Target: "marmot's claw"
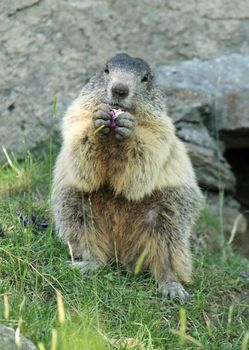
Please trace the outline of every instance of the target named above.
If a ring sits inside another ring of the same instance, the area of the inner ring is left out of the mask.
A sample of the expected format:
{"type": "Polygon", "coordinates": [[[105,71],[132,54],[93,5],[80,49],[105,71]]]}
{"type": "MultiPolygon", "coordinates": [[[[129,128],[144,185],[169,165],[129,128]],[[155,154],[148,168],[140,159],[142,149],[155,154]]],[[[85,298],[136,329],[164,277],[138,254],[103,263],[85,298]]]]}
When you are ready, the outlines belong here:
{"type": "Polygon", "coordinates": [[[126,112],[125,112],[121,114],[120,114],[116,120],[115,136],[117,140],[122,140],[129,137],[133,134],[135,127],[136,123],[135,119],[130,113],[126,112]]]}
{"type": "Polygon", "coordinates": [[[99,266],[95,261],[91,260],[84,260],[82,261],[72,261],[74,262],[69,261],[70,264],[74,267],[78,268],[82,274],[87,275],[91,275],[99,266]]]}
{"type": "Polygon", "coordinates": [[[100,105],[98,110],[96,110],[93,114],[93,122],[95,129],[100,129],[97,131],[103,134],[108,134],[110,131],[110,106],[103,104],[101,105],[100,105]]]}
{"type": "Polygon", "coordinates": [[[111,129],[109,128],[111,127],[105,127],[101,130],[102,134],[106,134],[105,135],[109,133],[111,129]]]}
{"type": "Polygon", "coordinates": [[[132,132],[133,131],[129,129],[124,127],[117,127],[115,130],[116,134],[115,136],[117,140],[122,140],[131,136],[132,132]]]}
{"type": "Polygon", "coordinates": [[[165,282],[159,284],[159,290],[162,296],[167,298],[168,297],[171,299],[175,299],[177,298],[183,301],[189,301],[191,300],[191,296],[187,293],[181,284],[177,282],[165,282]]]}
{"type": "Polygon", "coordinates": [[[94,115],[95,114],[99,112],[105,115],[109,118],[110,117],[110,113],[111,107],[107,104],[102,104],[104,103],[100,104],[94,111],[94,115]]]}
{"type": "Polygon", "coordinates": [[[131,120],[126,118],[121,118],[121,117],[120,115],[120,120],[117,119],[116,122],[117,126],[121,127],[125,127],[130,129],[134,128],[135,124],[134,121],[131,120]]]}
{"type": "Polygon", "coordinates": [[[94,120],[94,124],[95,128],[97,128],[101,126],[102,125],[106,126],[110,126],[110,120],[106,120],[101,118],[96,119],[94,120]]]}

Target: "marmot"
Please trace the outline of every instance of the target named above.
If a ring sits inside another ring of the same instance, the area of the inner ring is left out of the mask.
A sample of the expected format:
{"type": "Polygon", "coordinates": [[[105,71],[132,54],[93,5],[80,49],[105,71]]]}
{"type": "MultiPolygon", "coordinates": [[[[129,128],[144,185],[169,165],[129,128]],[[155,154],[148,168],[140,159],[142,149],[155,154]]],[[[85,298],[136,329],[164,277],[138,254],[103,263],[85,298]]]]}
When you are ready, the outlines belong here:
{"type": "Polygon", "coordinates": [[[190,282],[192,266],[189,239],[191,229],[202,198],[191,163],[183,143],[177,138],[172,121],[167,115],[164,97],[154,82],[154,78],[150,67],[144,60],[121,53],[108,60],[103,70],[91,78],[83,88],[79,96],[69,108],[63,120],[62,128],[63,144],[55,166],[53,184],[52,203],[56,227],[59,235],[65,243],[69,242],[74,257],[81,260],[76,263],[83,271],[90,271],[106,263],[111,257],[116,257],[127,270],[134,271],[139,258],[143,257],[143,268],[152,272],[156,278],[162,295],[184,299],[190,298],[179,281],[190,282]],[[121,110],[113,125],[111,118],[114,109],[121,110]]]}

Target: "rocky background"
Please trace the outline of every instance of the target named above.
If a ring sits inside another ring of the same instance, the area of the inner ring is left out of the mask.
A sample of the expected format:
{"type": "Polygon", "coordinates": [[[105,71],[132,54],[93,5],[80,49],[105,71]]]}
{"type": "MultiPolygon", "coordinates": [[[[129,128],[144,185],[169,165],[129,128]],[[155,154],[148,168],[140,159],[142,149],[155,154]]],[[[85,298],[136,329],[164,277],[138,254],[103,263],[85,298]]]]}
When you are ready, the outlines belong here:
{"type": "MultiPolygon", "coordinates": [[[[174,119],[178,134],[186,143],[195,166],[200,183],[214,211],[218,212],[220,193],[224,191],[224,228],[229,234],[237,218],[237,235],[244,243],[249,241],[247,210],[249,206],[249,6],[248,0],[213,0],[209,1],[159,0],[154,3],[147,0],[136,1],[94,0],[11,0],[0,2],[0,135],[1,145],[21,158],[27,149],[34,149],[47,142],[55,120],[52,116],[54,95],[57,99],[57,118],[55,128],[69,103],[76,97],[84,83],[103,63],[107,58],[118,52],[126,51],[132,55],[143,57],[155,68],[157,81],[165,92],[170,116],[174,119]],[[244,214],[238,217],[240,211],[244,214]]],[[[0,149],[0,160],[4,161],[4,155],[0,149]]]]}

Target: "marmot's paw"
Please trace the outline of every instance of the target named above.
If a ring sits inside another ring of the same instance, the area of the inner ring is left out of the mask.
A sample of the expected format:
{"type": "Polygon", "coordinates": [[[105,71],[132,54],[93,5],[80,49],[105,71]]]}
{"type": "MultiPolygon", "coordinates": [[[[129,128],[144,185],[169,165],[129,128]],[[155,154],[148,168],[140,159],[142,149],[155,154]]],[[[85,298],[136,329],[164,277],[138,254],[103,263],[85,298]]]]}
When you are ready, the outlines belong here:
{"type": "Polygon", "coordinates": [[[188,294],[180,283],[176,282],[165,282],[159,284],[159,290],[162,296],[166,298],[169,297],[170,299],[174,299],[177,298],[184,301],[190,301],[191,299],[190,295],[188,294]]]}
{"type": "Polygon", "coordinates": [[[121,141],[131,136],[134,132],[134,131],[136,124],[136,120],[134,116],[127,112],[123,112],[117,117],[115,121],[116,121],[115,136],[117,140],[121,141]]]}
{"type": "Polygon", "coordinates": [[[91,275],[94,271],[95,270],[99,267],[99,264],[92,260],[84,260],[82,261],[77,261],[69,262],[72,266],[78,268],[82,274],[87,275],[91,275]]]}
{"type": "Polygon", "coordinates": [[[110,118],[110,114],[111,108],[109,105],[105,104],[101,104],[95,112],[94,110],[93,117],[93,123],[96,130],[94,131],[104,134],[108,134],[110,131],[110,122],[111,124],[110,118]]]}

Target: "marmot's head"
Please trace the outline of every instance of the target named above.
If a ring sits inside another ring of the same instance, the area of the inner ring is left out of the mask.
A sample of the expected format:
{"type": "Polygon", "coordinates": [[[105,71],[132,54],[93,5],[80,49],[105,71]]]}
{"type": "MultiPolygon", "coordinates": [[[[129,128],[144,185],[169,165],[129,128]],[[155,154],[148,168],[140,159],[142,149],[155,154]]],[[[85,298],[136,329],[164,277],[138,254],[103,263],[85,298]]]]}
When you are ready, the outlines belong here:
{"type": "MultiPolygon", "coordinates": [[[[153,110],[158,110],[162,111],[165,107],[164,102],[158,89],[155,87],[154,82],[153,74],[149,65],[143,59],[132,57],[125,53],[120,53],[109,59],[99,74],[93,78],[92,83],[96,83],[98,87],[96,90],[101,90],[102,102],[106,103],[114,107],[123,109],[132,112],[142,112],[142,114],[153,114],[153,110]]],[[[94,89],[93,84],[90,88],[94,89]]]]}
{"type": "Polygon", "coordinates": [[[139,58],[134,58],[126,54],[121,53],[108,60],[103,72],[106,83],[106,91],[105,102],[109,104],[129,110],[136,108],[136,101],[138,97],[146,96],[147,90],[151,90],[151,88],[153,77],[150,67],[145,61],[139,58]]]}

